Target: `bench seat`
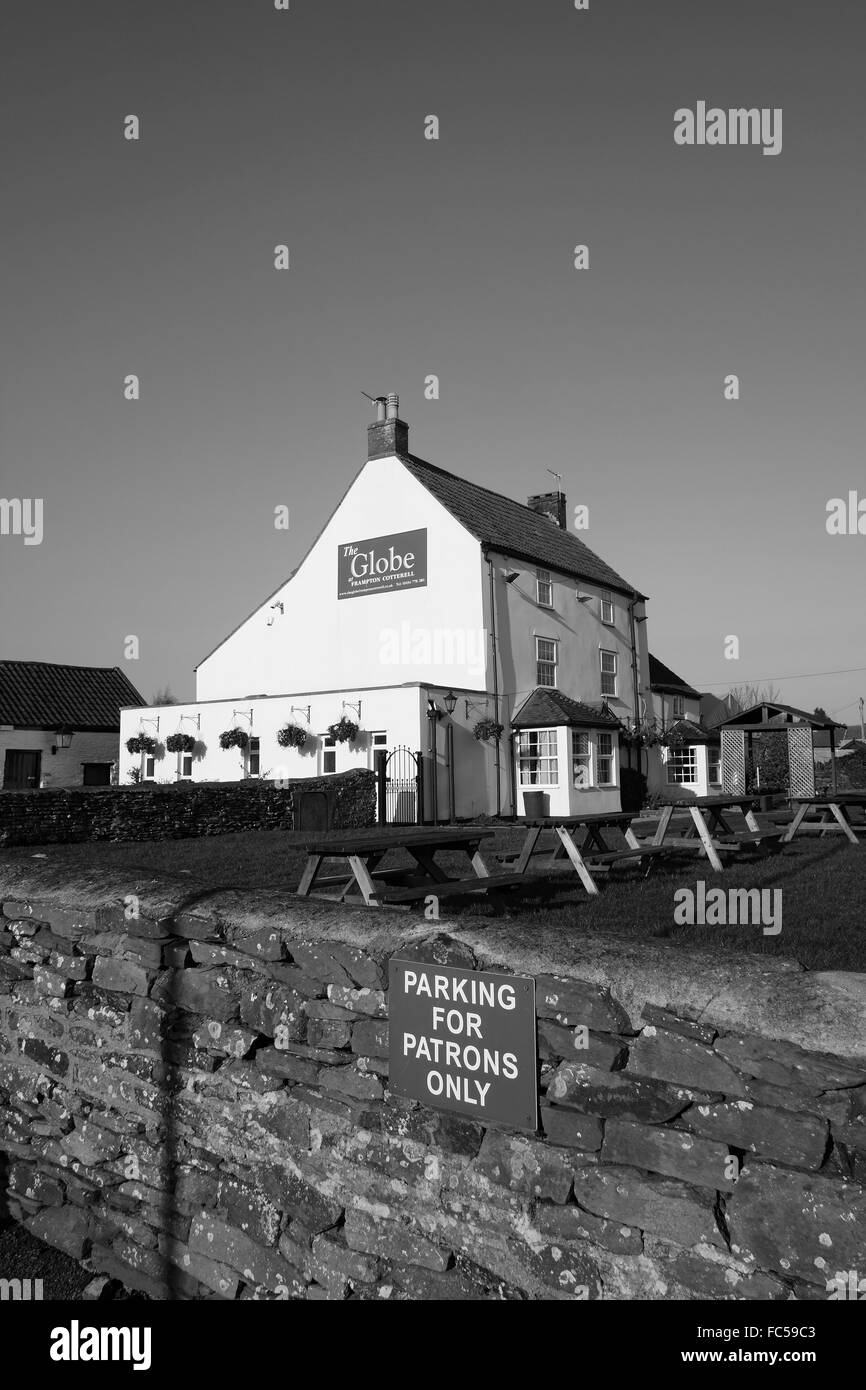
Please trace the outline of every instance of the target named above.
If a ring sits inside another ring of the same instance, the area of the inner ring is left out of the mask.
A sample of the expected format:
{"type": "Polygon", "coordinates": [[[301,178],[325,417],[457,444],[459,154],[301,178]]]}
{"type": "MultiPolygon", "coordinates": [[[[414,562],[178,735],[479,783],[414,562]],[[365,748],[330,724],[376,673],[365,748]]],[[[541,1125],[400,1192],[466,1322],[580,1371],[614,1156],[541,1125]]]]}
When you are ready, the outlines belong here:
{"type": "Polygon", "coordinates": [[[478,892],[486,892],[492,889],[531,884],[540,881],[540,875],[510,873],[492,875],[488,877],[475,877],[459,880],[448,880],[441,882],[428,882],[416,885],[387,888],[375,891],[376,901],[391,903],[396,902],[407,902],[433,896],[437,897],[478,892]]]}

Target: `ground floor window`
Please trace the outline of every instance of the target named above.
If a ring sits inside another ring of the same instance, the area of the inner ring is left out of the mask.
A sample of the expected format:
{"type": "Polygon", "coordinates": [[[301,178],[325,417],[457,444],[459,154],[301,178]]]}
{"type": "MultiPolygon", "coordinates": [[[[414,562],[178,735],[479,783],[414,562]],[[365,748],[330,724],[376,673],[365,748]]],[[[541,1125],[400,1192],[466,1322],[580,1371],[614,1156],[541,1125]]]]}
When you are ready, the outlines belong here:
{"type": "Polygon", "coordinates": [[[616,785],[615,755],[613,734],[605,732],[591,733],[586,731],[572,730],[572,784],[575,789],[616,785]]]}
{"type": "Polygon", "coordinates": [[[328,774],[335,773],[336,769],[336,740],[334,736],[325,734],[322,738],[322,766],[321,770],[323,775],[328,774]]]}
{"type": "Polygon", "coordinates": [[[558,785],[559,779],[556,729],[520,731],[518,749],[519,777],[520,785],[558,785]]]}
{"type": "Polygon", "coordinates": [[[598,786],[612,786],[616,783],[613,741],[612,733],[599,732],[597,736],[598,764],[598,786]]]}
{"type": "Polygon", "coordinates": [[[370,732],[369,739],[369,754],[370,760],[369,765],[372,770],[376,770],[378,763],[377,761],[378,753],[387,750],[388,737],[386,732],[382,731],[370,732]]]}
{"type": "Polygon", "coordinates": [[[7,749],[5,755],[4,778],[3,783],[4,789],[23,790],[39,788],[41,783],[41,750],[7,749]]]}
{"type": "Polygon", "coordinates": [[[180,774],[183,779],[188,779],[192,777],[193,759],[192,754],[181,754],[181,770],[180,774]]]}
{"type": "Polygon", "coordinates": [[[111,779],[111,763],[82,763],[82,784],[86,786],[99,785],[110,785],[111,779]]]}
{"type": "Polygon", "coordinates": [[[144,759],[143,780],[153,780],[155,777],[155,758],[150,755],[145,755],[144,759]]]}
{"type": "Polygon", "coordinates": [[[260,739],[257,737],[251,737],[249,742],[248,767],[248,774],[251,776],[258,776],[260,772],[260,739]]]}
{"type": "Polygon", "coordinates": [[[590,787],[592,781],[591,752],[589,736],[586,732],[572,731],[572,784],[574,788],[579,789],[590,787]]]}
{"type": "Polygon", "coordinates": [[[669,754],[667,765],[667,780],[669,784],[694,784],[698,782],[697,765],[697,748],[693,746],[685,748],[671,748],[669,754]]]}
{"type": "Polygon", "coordinates": [[[709,747],[708,750],[708,779],[710,784],[716,786],[720,786],[722,781],[721,772],[721,753],[720,748],[709,747]]]}

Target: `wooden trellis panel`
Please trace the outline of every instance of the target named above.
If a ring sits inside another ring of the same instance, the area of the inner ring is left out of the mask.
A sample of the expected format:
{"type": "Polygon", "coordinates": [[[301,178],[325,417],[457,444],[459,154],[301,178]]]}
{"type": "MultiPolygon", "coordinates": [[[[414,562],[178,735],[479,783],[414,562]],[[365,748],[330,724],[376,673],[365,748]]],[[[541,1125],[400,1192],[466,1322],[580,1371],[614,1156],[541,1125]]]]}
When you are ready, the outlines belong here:
{"type": "Polygon", "coordinates": [[[802,796],[813,796],[815,792],[815,771],[812,732],[808,726],[790,726],[787,731],[790,784],[790,793],[791,797],[802,796]]]}
{"type": "Polygon", "coordinates": [[[721,728],[721,772],[723,791],[733,794],[744,795],[746,791],[745,732],[735,728],[721,728]]]}

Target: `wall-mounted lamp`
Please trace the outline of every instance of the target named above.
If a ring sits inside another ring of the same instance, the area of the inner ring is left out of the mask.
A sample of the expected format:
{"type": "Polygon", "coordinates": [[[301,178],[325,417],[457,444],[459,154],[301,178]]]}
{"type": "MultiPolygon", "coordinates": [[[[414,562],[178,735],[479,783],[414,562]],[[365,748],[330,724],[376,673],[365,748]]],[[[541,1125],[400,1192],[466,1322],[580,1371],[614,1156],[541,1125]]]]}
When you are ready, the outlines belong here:
{"type": "Polygon", "coordinates": [[[580,590],[575,590],[578,602],[582,603],[582,604],[591,602],[594,596],[589,594],[582,593],[580,590]]]}
{"type": "Polygon", "coordinates": [[[72,728],[68,725],[60,725],[55,734],[55,741],[51,749],[52,754],[56,755],[58,749],[68,749],[71,745],[73,734],[72,728]]]}
{"type": "Polygon", "coordinates": [[[279,609],[281,615],[284,614],[284,604],[282,601],[278,601],[270,605],[271,613],[267,622],[267,626],[273,625],[276,615],[275,610],[279,609]]]}
{"type": "Polygon", "coordinates": [[[292,705],[290,708],[290,713],[298,712],[304,714],[308,724],[310,723],[311,713],[311,706],[309,703],[307,706],[299,707],[292,705]]]}
{"type": "Polygon", "coordinates": [[[443,701],[446,711],[449,716],[453,714],[457,701],[457,697],[453,691],[451,690],[443,697],[443,701]]]}
{"type": "Polygon", "coordinates": [[[634,620],[636,624],[646,623],[648,619],[648,615],[644,615],[642,616],[635,616],[634,620]]]}
{"type": "Polygon", "coordinates": [[[503,571],[505,583],[511,585],[519,576],[519,571],[510,570],[510,571],[503,571]]]}
{"type": "Polygon", "coordinates": [[[361,720],[361,714],[362,702],[359,700],[357,704],[343,700],[342,703],[342,707],[345,711],[347,708],[356,712],[359,724],[361,720]]]}

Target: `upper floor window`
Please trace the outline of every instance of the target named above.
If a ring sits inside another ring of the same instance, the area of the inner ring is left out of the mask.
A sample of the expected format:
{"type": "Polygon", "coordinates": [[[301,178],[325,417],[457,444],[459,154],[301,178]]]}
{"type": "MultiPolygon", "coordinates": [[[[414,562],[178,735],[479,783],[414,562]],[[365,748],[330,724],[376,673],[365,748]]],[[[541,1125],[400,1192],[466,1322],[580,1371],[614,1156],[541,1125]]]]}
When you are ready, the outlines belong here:
{"type": "Polygon", "coordinates": [[[615,611],[612,596],[608,591],[601,594],[600,603],[600,615],[602,623],[609,625],[614,625],[615,621],[615,611]]]}
{"type": "Polygon", "coordinates": [[[672,716],[675,720],[684,718],[685,710],[684,701],[684,697],[680,695],[674,695],[672,698],[672,716]]]}
{"type": "Polygon", "coordinates": [[[537,686],[556,687],[557,653],[557,644],[555,640],[536,637],[536,661],[537,665],[536,682],[537,686]]]}
{"type": "Polygon", "coordinates": [[[537,601],[541,606],[552,607],[552,589],[551,576],[549,571],[545,569],[537,568],[536,573],[537,601]]]}
{"type": "Polygon", "coordinates": [[[617,696],[617,654],[612,651],[600,649],[600,667],[601,695],[606,696],[617,696]]]}

